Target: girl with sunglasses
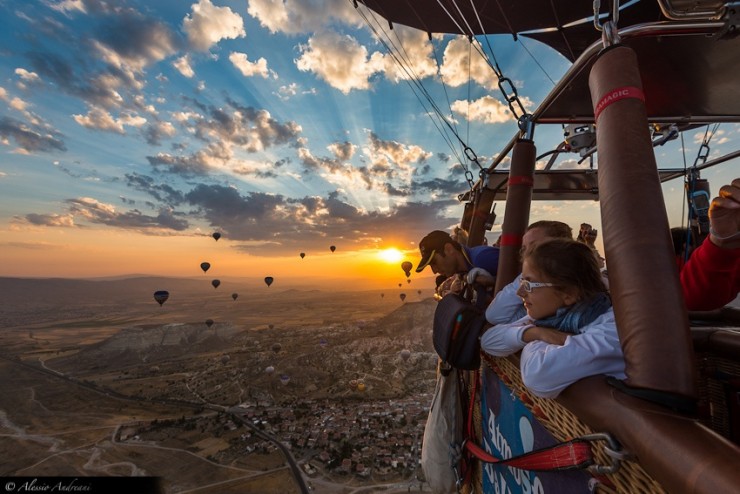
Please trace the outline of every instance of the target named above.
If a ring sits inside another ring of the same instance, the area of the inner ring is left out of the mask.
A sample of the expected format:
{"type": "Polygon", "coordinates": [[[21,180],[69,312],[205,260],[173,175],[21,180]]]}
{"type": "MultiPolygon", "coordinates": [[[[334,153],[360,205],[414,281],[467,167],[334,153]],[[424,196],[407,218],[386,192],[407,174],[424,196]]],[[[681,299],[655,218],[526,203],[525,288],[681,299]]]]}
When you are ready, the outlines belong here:
{"type": "Polygon", "coordinates": [[[487,354],[502,357],[522,350],[520,364],[523,382],[533,394],[545,398],[554,398],[570,384],[589,375],[606,374],[623,380],[625,366],[610,299],[593,252],[587,245],[569,239],[552,239],[537,244],[523,255],[522,273],[517,295],[523,300],[527,315],[509,324],[500,324],[489,329],[481,338],[481,347],[487,354]]]}

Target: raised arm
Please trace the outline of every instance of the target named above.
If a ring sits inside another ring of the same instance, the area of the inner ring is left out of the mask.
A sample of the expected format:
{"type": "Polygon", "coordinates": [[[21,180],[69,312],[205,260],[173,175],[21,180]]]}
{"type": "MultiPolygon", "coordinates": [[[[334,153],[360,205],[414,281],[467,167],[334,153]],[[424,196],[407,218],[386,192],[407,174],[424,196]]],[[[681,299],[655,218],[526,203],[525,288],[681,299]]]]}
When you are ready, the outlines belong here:
{"type": "Polygon", "coordinates": [[[692,254],[680,273],[681,284],[687,308],[691,310],[712,310],[721,307],[734,300],[740,290],[740,177],[728,185],[723,186],[719,192],[719,196],[713,199],[709,209],[710,223],[710,235],[692,254]]]}

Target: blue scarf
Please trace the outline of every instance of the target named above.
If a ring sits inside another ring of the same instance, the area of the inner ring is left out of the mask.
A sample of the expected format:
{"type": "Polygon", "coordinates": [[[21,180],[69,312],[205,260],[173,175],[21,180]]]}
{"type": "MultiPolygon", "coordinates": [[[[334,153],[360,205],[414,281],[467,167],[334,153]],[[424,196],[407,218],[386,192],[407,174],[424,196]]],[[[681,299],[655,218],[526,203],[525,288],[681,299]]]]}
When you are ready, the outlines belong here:
{"type": "Polygon", "coordinates": [[[605,312],[612,306],[610,296],[605,292],[598,294],[590,299],[580,301],[572,305],[559,308],[553,316],[533,321],[536,326],[552,328],[565,332],[573,334],[580,334],[583,327],[589,324],[605,312]]]}

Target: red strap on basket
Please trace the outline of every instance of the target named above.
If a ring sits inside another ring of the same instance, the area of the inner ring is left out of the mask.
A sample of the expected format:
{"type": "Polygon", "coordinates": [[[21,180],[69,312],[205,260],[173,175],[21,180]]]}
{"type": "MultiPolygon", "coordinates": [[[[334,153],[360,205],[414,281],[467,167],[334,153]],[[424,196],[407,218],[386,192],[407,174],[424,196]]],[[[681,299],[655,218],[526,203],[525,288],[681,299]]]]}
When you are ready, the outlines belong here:
{"type": "MultiPolygon", "coordinates": [[[[592,451],[588,441],[578,438],[517,456],[509,459],[503,459],[495,457],[484,450],[474,442],[473,423],[473,411],[476,394],[481,378],[479,369],[474,373],[473,386],[466,417],[464,446],[466,451],[476,458],[484,462],[506,465],[525,470],[540,471],[556,471],[580,469],[590,466],[594,463],[592,451]]],[[[471,469],[469,469],[465,478],[467,483],[471,469]]]]}
{"type": "Polygon", "coordinates": [[[579,439],[569,441],[514,457],[509,459],[500,459],[488,453],[477,445],[469,441],[465,443],[466,450],[483,462],[505,465],[525,470],[542,471],[558,471],[584,468],[594,463],[590,445],[587,441],[579,439]]]}

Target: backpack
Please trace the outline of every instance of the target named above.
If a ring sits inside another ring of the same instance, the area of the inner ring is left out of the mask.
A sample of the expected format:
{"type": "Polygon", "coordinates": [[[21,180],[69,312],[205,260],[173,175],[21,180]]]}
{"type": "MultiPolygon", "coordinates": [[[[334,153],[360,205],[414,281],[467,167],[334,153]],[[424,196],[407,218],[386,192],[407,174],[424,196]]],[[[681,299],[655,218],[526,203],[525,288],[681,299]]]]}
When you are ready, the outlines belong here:
{"type": "Polygon", "coordinates": [[[433,344],[436,352],[443,361],[455,368],[465,370],[477,370],[480,366],[480,336],[484,327],[487,323],[484,312],[476,307],[462,296],[455,293],[448,293],[439,301],[434,314],[433,335],[433,344]]]}

